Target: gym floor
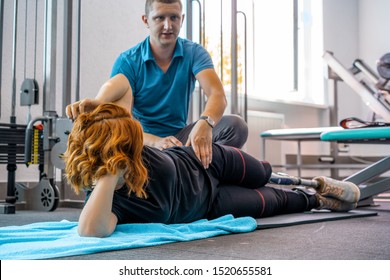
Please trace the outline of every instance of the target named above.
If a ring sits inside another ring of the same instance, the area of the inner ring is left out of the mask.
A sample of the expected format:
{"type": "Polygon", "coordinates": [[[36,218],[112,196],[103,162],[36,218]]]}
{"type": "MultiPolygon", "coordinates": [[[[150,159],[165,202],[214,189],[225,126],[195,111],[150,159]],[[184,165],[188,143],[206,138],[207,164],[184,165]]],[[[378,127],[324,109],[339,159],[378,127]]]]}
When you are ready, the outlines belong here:
{"type": "MultiPolygon", "coordinates": [[[[264,229],[242,234],[234,234],[187,242],[182,242],[152,247],[99,253],[61,258],[61,260],[217,260],[255,260],[259,259],[266,260],[390,260],[390,193],[385,193],[374,198],[374,205],[359,208],[359,210],[372,210],[378,212],[376,216],[313,223],[276,228],[264,229]]],[[[77,222],[81,209],[59,207],[55,211],[49,212],[22,210],[17,210],[15,214],[2,214],[0,220],[0,226],[21,225],[37,222],[68,220],[77,222]]]]}

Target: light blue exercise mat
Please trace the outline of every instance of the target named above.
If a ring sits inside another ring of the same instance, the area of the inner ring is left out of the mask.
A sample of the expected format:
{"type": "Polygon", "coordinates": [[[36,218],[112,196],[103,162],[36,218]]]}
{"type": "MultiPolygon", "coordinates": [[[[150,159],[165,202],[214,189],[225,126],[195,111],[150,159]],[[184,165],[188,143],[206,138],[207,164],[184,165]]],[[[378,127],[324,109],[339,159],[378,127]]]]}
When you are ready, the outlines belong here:
{"type": "Polygon", "coordinates": [[[257,226],[255,219],[249,217],[235,218],[229,214],[218,219],[210,220],[203,219],[192,223],[184,224],[175,224],[167,225],[158,223],[130,224],[118,225],[114,233],[109,237],[104,238],[84,237],[80,237],[77,232],[77,222],[70,222],[65,220],[60,222],[44,222],[36,223],[20,226],[9,226],[0,228],[0,259],[5,260],[9,259],[13,260],[20,259],[24,260],[39,259],[46,259],[70,256],[89,254],[100,252],[145,247],[183,241],[189,241],[234,233],[243,233],[255,230],[257,226]]]}

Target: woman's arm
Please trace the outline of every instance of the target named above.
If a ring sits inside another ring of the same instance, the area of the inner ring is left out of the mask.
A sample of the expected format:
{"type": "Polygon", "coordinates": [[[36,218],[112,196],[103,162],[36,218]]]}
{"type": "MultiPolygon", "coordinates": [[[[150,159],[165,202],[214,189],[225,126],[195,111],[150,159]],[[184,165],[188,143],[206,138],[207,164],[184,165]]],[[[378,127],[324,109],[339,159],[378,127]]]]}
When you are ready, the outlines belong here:
{"type": "Polygon", "coordinates": [[[80,215],[79,220],[78,232],[80,236],[99,237],[105,237],[111,235],[115,229],[117,222],[117,217],[112,212],[113,195],[118,183],[119,176],[110,174],[104,176],[99,179],[80,215]]]}

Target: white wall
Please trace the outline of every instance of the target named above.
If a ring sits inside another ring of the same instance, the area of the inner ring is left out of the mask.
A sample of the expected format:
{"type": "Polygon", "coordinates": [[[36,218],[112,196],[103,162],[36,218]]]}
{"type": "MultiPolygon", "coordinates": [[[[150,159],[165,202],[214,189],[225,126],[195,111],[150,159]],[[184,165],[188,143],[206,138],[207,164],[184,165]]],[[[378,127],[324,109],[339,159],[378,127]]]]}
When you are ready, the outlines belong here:
{"type": "MultiPolygon", "coordinates": [[[[344,65],[347,67],[351,67],[353,62],[358,56],[359,46],[358,48],[359,30],[358,5],[358,0],[323,0],[324,16],[323,18],[324,22],[324,50],[332,51],[337,59],[344,65]]],[[[360,116],[360,112],[355,108],[361,108],[361,101],[358,97],[348,86],[343,83],[338,83],[338,91],[339,89],[338,99],[339,109],[338,120],[353,116],[365,118],[365,116],[360,116]]]]}
{"type": "Polygon", "coordinates": [[[359,0],[359,36],[358,40],[359,50],[359,55],[368,65],[374,69],[376,69],[376,62],[383,54],[390,52],[390,37],[389,35],[390,19],[389,13],[390,9],[390,1],[386,0],[359,0]]]}
{"type": "MultiPolygon", "coordinates": [[[[386,0],[324,0],[324,49],[333,51],[337,59],[347,67],[350,67],[355,59],[361,59],[367,63],[372,69],[376,70],[376,62],[381,56],[390,51],[390,36],[388,36],[388,26],[390,26],[390,18],[388,14],[390,10],[390,1],[386,0]]],[[[340,106],[339,115],[340,120],[346,117],[354,116],[366,119],[370,116],[370,112],[368,108],[348,86],[342,83],[339,83],[340,92],[339,97],[339,102],[340,106]]]]}
{"type": "Polygon", "coordinates": [[[113,63],[117,56],[123,51],[143,40],[148,33],[146,28],[140,19],[144,11],[144,1],[134,0],[117,0],[113,1],[95,0],[82,0],[83,8],[82,21],[81,74],[81,87],[80,94],[81,98],[94,98],[99,88],[109,77],[113,63]]]}

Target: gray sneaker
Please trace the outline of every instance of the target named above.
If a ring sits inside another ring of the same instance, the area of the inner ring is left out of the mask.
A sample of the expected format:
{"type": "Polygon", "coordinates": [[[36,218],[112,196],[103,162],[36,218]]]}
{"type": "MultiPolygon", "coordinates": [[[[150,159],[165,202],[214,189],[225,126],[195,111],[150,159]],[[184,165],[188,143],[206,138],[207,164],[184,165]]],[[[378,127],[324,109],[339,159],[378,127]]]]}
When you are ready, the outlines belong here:
{"type": "Polygon", "coordinates": [[[319,182],[320,187],[316,188],[317,193],[325,197],[330,197],[338,199],[338,200],[350,203],[355,203],[359,201],[360,195],[360,190],[358,186],[351,182],[334,180],[334,179],[322,176],[316,177],[313,179],[319,182]]]}
{"type": "Polygon", "coordinates": [[[357,207],[357,203],[351,203],[343,201],[338,200],[338,199],[327,197],[325,197],[317,193],[315,195],[318,201],[319,205],[316,209],[318,210],[323,209],[325,209],[337,212],[347,212],[357,207]]]}

